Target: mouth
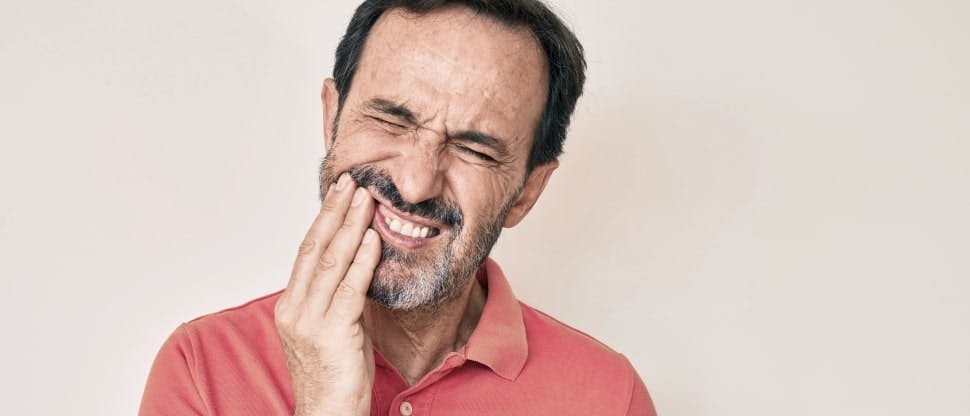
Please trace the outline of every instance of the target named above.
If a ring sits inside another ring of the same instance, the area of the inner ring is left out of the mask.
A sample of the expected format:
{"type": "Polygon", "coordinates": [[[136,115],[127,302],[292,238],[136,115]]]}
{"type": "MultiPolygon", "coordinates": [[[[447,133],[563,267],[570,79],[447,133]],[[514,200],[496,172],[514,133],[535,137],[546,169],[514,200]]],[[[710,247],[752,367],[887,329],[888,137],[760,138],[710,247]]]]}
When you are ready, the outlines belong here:
{"type": "Polygon", "coordinates": [[[428,244],[442,233],[440,228],[427,220],[402,213],[375,198],[376,208],[371,226],[379,233],[384,241],[394,245],[410,249],[420,248],[428,244]]]}

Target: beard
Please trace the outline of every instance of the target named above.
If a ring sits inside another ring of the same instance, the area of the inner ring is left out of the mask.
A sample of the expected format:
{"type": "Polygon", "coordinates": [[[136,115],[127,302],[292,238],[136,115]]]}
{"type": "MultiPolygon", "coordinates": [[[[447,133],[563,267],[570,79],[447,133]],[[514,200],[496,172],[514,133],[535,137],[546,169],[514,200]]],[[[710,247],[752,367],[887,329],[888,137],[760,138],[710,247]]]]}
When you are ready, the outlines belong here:
{"type": "MultiPolygon", "coordinates": [[[[378,194],[399,211],[425,218],[443,227],[439,240],[419,251],[404,250],[387,243],[382,244],[382,256],[376,268],[367,294],[368,298],[391,310],[434,309],[447,301],[456,297],[485,260],[500,235],[505,218],[522,189],[521,185],[491,218],[487,218],[472,229],[466,229],[463,213],[456,203],[437,198],[427,200],[414,204],[404,201],[387,171],[363,164],[346,170],[358,185],[378,194]]],[[[335,172],[329,167],[330,151],[320,165],[320,197],[322,201],[330,184],[334,183],[341,172],[335,172]]]]}

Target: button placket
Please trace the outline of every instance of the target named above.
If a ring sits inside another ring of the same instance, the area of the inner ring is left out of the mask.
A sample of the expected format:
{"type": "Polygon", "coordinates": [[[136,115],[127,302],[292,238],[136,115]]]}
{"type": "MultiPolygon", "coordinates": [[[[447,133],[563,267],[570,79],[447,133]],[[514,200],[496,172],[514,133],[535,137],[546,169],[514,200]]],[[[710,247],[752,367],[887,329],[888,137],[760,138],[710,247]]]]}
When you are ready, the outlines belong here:
{"type": "Polygon", "coordinates": [[[417,383],[399,394],[394,400],[398,405],[395,410],[393,403],[389,412],[391,416],[412,416],[415,411],[415,402],[419,406],[423,406],[420,414],[427,414],[432,407],[427,396],[429,394],[433,397],[440,386],[438,382],[467,361],[464,357],[453,353],[453,355],[445,359],[439,367],[427,375],[417,383]]]}

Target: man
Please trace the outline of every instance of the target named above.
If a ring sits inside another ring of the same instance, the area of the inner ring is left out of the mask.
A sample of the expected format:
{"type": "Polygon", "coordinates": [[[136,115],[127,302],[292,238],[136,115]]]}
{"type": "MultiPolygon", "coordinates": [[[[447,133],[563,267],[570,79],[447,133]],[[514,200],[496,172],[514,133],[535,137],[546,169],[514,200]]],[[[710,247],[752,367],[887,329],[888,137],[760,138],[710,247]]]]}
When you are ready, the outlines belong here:
{"type": "Polygon", "coordinates": [[[322,207],[301,246],[286,290],[181,325],[161,349],[150,374],[140,411],[142,415],[580,415],[655,415],[644,384],[626,359],[593,339],[517,301],[499,267],[486,257],[503,227],[513,227],[529,213],[556,167],[567,125],[583,86],[585,65],[580,44],[558,18],[536,0],[367,0],[358,8],[338,49],[333,79],[326,79],[322,93],[327,155],[320,172],[322,207]]]}

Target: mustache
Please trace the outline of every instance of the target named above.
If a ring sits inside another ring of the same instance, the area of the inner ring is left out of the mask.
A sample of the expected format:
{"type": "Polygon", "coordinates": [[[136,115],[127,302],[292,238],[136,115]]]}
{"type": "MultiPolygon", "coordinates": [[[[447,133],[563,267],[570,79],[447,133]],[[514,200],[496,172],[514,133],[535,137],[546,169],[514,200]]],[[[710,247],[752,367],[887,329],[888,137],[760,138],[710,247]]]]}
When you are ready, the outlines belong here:
{"type": "Polygon", "coordinates": [[[457,205],[439,198],[431,199],[414,204],[405,201],[390,176],[385,170],[369,166],[360,166],[349,169],[348,173],[358,186],[372,189],[391,204],[394,208],[402,212],[432,220],[455,229],[460,229],[463,224],[463,215],[457,205]]]}

